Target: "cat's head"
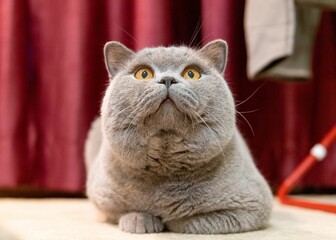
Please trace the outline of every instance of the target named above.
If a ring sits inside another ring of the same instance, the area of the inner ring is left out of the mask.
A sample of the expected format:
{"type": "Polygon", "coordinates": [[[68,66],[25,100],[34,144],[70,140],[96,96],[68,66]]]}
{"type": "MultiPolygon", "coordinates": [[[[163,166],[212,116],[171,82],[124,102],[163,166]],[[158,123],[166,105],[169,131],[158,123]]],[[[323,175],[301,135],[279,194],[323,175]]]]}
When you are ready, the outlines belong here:
{"type": "Polygon", "coordinates": [[[134,52],[118,42],[110,42],[105,45],[105,62],[111,80],[103,100],[102,112],[103,125],[107,139],[113,141],[117,138],[127,138],[128,134],[133,134],[133,139],[138,134],[152,135],[160,131],[173,131],[179,133],[186,138],[195,134],[195,131],[200,131],[204,135],[208,134],[210,140],[219,141],[224,144],[231,139],[235,126],[235,108],[231,92],[222,76],[227,62],[227,44],[220,39],[209,43],[199,50],[183,46],[147,48],[138,52],[134,52]]]}

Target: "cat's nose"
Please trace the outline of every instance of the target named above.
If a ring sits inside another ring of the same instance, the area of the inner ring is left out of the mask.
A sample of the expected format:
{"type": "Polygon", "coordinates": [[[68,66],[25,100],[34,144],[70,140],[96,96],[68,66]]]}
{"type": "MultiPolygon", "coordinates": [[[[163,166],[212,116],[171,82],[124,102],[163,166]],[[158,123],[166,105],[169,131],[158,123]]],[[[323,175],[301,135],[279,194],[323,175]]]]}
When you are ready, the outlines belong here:
{"type": "Polygon", "coordinates": [[[172,84],[173,84],[177,83],[176,79],[172,77],[164,77],[158,82],[161,84],[165,84],[168,89],[171,85],[172,84]]]}

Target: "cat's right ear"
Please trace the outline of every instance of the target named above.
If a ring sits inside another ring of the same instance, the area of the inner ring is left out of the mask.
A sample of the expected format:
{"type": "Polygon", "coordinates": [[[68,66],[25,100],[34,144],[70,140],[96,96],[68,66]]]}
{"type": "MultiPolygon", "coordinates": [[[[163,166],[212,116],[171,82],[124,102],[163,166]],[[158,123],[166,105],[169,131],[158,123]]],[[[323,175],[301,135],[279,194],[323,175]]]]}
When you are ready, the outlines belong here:
{"type": "Polygon", "coordinates": [[[208,43],[202,48],[198,51],[206,58],[207,58],[212,65],[214,67],[221,73],[223,73],[225,69],[227,61],[227,55],[228,49],[227,44],[224,40],[219,39],[208,43]]]}
{"type": "Polygon", "coordinates": [[[133,57],[135,53],[131,50],[122,44],[118,42],[114,41],[112,41],[105,44],[104,51],[105,64],[108,72],[111,78],[115,77],[115,76],[126,63],[128,61],[133,57]]]}

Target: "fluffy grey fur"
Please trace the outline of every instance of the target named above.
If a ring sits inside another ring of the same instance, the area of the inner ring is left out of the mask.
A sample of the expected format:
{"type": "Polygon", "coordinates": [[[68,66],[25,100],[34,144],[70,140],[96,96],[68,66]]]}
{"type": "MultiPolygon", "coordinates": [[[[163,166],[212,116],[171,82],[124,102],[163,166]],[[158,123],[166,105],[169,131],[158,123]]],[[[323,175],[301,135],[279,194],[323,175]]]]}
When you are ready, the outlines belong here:
{"type": "Polygon", "coordinates": [[[135,53],[118,42],[108,42],[105,47],[105,61],[111,80],[104,97],[101,109],[101,117],[94,122],[90,131],[86,145],[86,164],[88,169],[87,192],[88,196],[101,212],[105,214],[110,222],[119,224],[121,230],[133,233],[145,233],[160,232],[165,228],[172,232],[207,234],[231,233],[255,230],[264,227],[270,217],[272,197],[269,187],[254,165],[250,152],[235,123],[235,106],[231,92],[222,76],[226,64],[227,48],[225,41],[215,40],[198,50],[185,47],[168,47],[148,48],[135,53]],[[150,80],[137,80],[134,74],[142,65],[153,69],[154,77],[150,80]],[[181,74],[185,68],[192,65],[201,71],[201,77],[197,80],[184,79],[181,74]],[[174,78],[174,83],[168,86],[159,81],[166,77],[174,78]]]}

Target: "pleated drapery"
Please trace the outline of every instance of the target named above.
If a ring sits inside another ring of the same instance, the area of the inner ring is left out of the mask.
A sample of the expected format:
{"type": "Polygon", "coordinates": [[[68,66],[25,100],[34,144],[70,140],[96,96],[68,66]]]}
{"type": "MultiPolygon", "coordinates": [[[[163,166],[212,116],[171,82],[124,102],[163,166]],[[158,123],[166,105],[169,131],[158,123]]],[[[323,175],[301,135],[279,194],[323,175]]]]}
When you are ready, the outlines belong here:
{"type": "MultiPolygon", "coordinates": [[[[120,41],[129,47],[138,50],[144,47],[175,44],[184,44],[196,46],[217,38],[224,38],[229,44],[229,54],[228,66],[225,76],[237,101],[237,110],[243,114],[253,128],[254,135],[243,117],[237,114],[238,124],[248,141],[257,164],[274,188],[285,178],[332,125],[336,120],[336,15],[332,12],[324,12],[315,44],[313,63],[314,77],[309,83],[303,84],[280,83],[271,81],[261,82],[249,82],[246,77],[246,55],[243,24],[244,8],[242,1],[200,0],[201,1],[135,0],[94,1],[86,0],[1,0],[0,5],[0,187],[13,188],[24,186],[43,189],[78,192],[84,189],[85,174],[83,162],[83,146],[89,124],[99,112],[99,107],[108,79],[103,60],[102,50],[105,42],[111,40],[120,41]],[[250,99],[243,103],[260,85],[261,87],[250,99]]],[[[335,144],[330,150],[327,158],[316,166],[301,183],[302,188],[336,188],[336,150],[335,144]]]]}

